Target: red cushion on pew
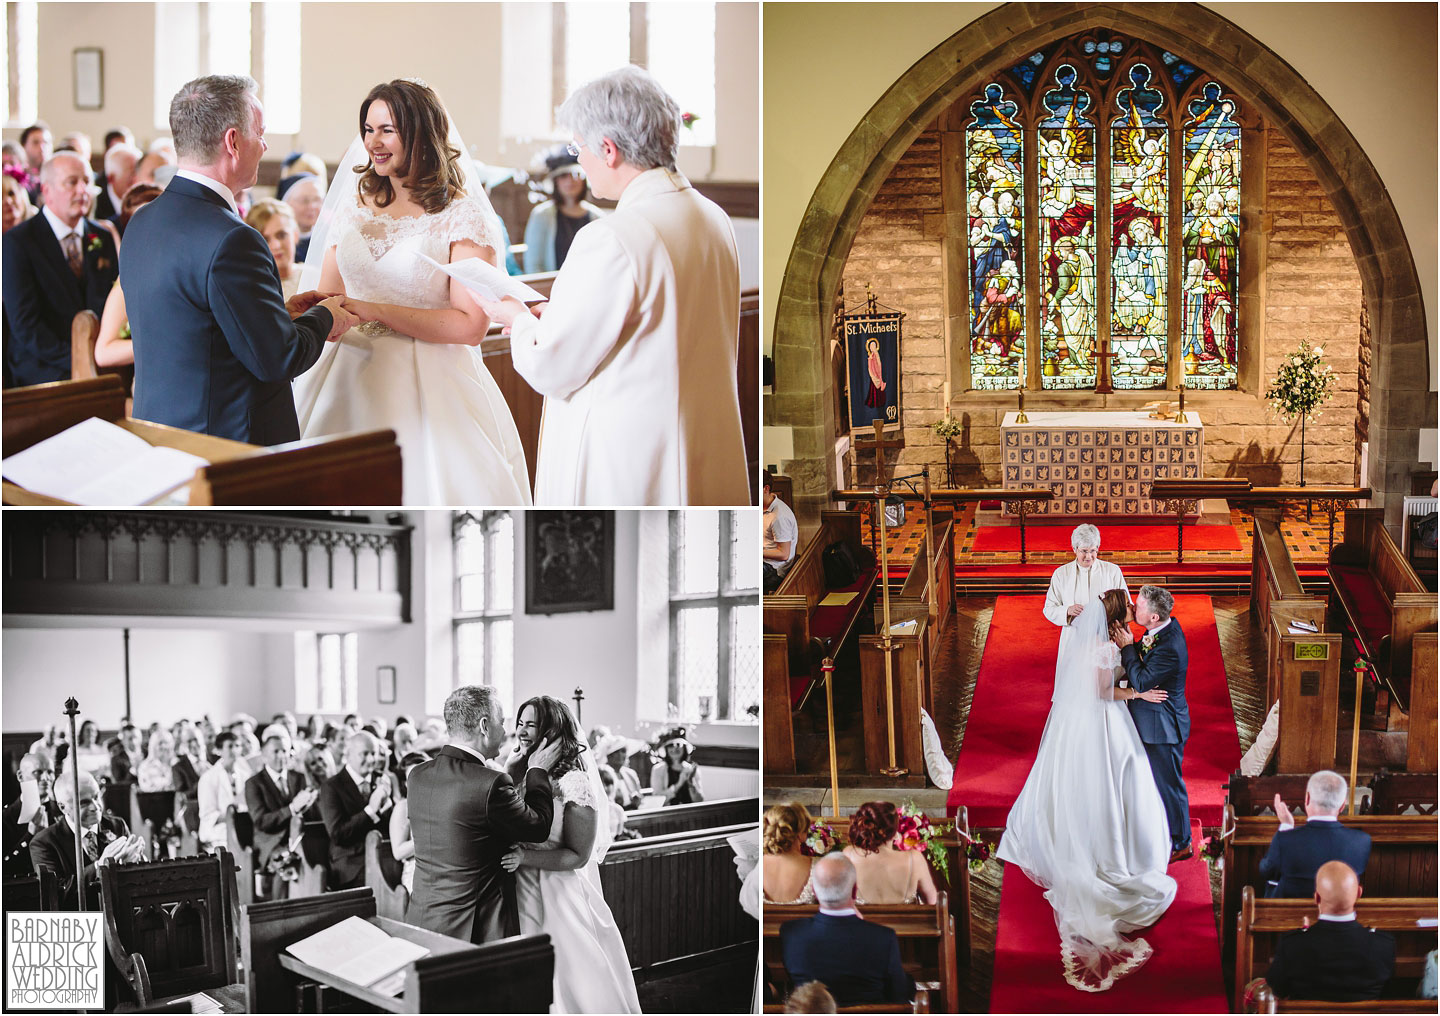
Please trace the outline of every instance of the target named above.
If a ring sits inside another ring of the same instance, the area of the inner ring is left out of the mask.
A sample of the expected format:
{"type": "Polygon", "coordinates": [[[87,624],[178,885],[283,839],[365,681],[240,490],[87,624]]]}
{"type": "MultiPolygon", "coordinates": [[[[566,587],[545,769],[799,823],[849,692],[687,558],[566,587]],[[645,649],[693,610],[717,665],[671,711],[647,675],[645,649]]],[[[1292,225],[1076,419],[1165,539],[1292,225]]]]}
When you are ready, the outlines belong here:
{"type": "Polygon", "coordinates": [[[798,707],[812,680],[809,676],[789,677],[791,705],[793,709],[798,707]]]}
{"type": "MultiPolygon", "coordinates": [[[[817,606],[810,619],[810,627],[811,635],[824,641],[835,637],[846,629],[851,617],[863,607],[862,598],[858,596],[846,604],[834,606],[817,606]]],[[[874,579],[878,571],[874,566],[862,573],[856,582],[843,588],[827,591],[827,595],[836,593],[857,592],[867,587],[874,579]]]]}
{"type": "Polygon", "coordinates": [[[1366,568],[1349,565],[1333,565],[1332,569],[1342,588],[1340,592],[1351,608],[1360,634],[1373,651],[1381,639],[1391,633],[1391,608],[1383,592],[1374,578],[1366,568]]]}

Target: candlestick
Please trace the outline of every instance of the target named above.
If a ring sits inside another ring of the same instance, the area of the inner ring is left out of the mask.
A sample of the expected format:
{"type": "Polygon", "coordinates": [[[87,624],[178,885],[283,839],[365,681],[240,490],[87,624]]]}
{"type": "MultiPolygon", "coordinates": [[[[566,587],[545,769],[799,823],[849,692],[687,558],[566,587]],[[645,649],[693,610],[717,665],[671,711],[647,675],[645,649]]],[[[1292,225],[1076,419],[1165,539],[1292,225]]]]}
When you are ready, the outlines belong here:
{"type": "Polygon", "coordinates": [[[1015,423],[1028,423],[1028,417],[1025,411],[1025,389],[1023,383],[1018,392],[1018,410],[1015,423]]]}
{"type": "Polygon", "coordinates": [[[1179,388],[1179,407],[1176,418],[1176,423],[1184,423],[1188,422],[1185,412],[1185,401],[1186,387],[1182,379],[1179,388]]]}

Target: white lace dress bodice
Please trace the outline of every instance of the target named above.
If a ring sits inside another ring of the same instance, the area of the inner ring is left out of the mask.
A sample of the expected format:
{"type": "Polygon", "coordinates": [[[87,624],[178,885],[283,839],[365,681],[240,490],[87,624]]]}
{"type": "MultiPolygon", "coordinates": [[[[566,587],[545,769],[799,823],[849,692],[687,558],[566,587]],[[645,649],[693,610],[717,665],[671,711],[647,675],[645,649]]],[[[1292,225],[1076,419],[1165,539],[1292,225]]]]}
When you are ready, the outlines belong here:
{"type": "MultiPolygon", "coordinates": [[[[577,869],[551,870],[522,866],[516,873],[516,898],[522,934],[546,933],[550,936],[555,955],[552,1013],[639,1013],[641,1009],[625,946],[602,889],[594,851],[589,861],[577,869]]],[[[595,794],[595,783],[586,770],[576,768],[554,781],[555,809],[548,837],[534,849],[555,849],[564,844],[564,822],[573,808],[600,809],[606,802],[595,794]]]]}
{"type": "MultiPolygon", "coordinates": [[[[424,342],[398,333],[377,322],[367,322],[326,347],[316,365],[295,381],[296,404],[303,438],[386,427],[395,430],[402,451],[405,505],[528,505],[531,501],[528,468],[513,417],[477,346],[424,342]]],[[[358,205],[339,211],[328,235],[348,298],[425,310],[450,308],[450,278],[418,255],[449,263],[452,243],[467,240],[504,254],[498,229],[482,205],[463,196],[439,213],[399,218],[358,205]]]]}

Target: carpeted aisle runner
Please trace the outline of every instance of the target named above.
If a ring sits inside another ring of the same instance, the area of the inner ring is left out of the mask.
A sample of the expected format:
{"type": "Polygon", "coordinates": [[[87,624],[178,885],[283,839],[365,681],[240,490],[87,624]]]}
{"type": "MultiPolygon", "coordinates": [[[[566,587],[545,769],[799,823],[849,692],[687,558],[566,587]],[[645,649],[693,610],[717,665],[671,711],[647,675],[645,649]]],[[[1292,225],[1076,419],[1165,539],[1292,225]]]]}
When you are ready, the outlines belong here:
{"type": "MultiPolygon", "coordinates": [[[[1228,1013],[1207,865],[1198,856],[1169,866],[1168,873],[1179,882],[1176,900],[1157,924],[1139,933],[1155,952],[1142,968],[1119,980],[1106,992],[1077,991],[1064,980],[1058,934],[1052,909],[1037,886],[1015,865],[1005,865],[997,930],[990,1013],[1228,1013]]],[[[1199,842],[1199,822],[1192,822],[1194,841],[1199,842]]]]}
{"type": "MultiPolygon", "coordinates": [[[[1034,760],[1050,706],[1060,629],[1042,616],[1043,595],[1005,595],[997,599],[948,803],[951,814],[962,804],[967,806],[971,828],[1002,827],[1034,760]]],[[[1188,788],[1192,818],[1212,827],[1220,823],[1224,794],[1222,786],[1238,763],[1241,755],[1210,597],[1203,595],[1177,595],[1173,614],[1185,631],[1189,653],[1186,693],[1192,727],[1182,769],[1188,788]]]]}

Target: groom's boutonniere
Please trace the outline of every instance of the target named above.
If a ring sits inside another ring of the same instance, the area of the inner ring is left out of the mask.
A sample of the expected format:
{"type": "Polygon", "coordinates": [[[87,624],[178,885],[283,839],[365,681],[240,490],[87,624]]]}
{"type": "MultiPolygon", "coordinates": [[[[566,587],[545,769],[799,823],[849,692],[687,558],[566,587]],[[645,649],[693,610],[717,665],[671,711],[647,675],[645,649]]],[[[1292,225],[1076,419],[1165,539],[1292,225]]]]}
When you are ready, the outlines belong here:
{"type": "Polygon", "coordinates": [[[1139,651],[1142,657],[1152,649],[1157,635],[1147,633],[1142,639],[1140,644],[1139,651]]]}

